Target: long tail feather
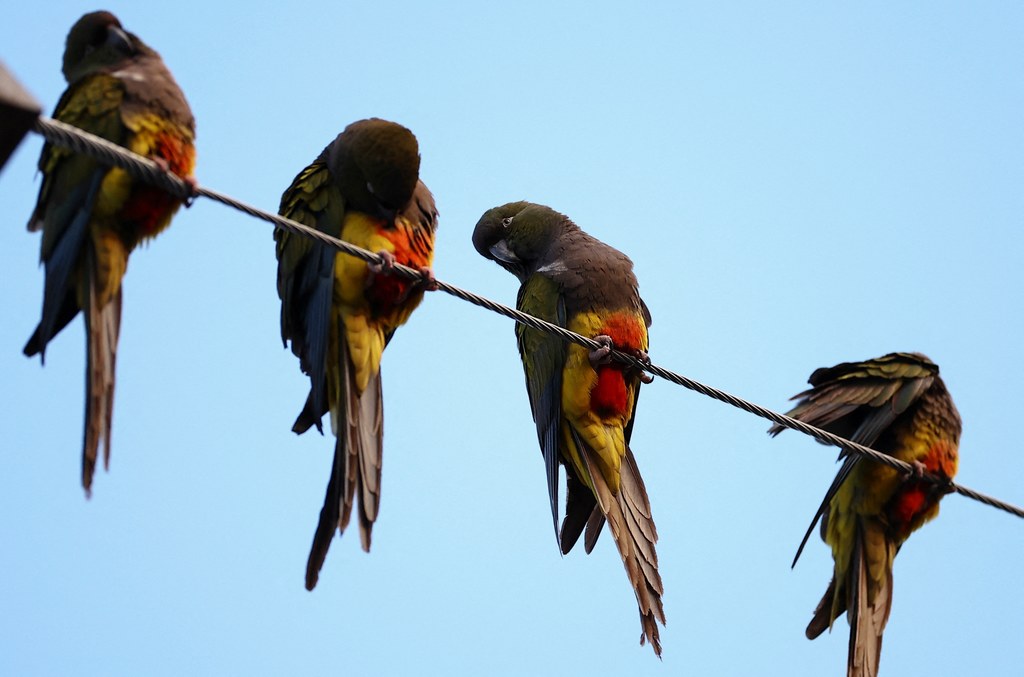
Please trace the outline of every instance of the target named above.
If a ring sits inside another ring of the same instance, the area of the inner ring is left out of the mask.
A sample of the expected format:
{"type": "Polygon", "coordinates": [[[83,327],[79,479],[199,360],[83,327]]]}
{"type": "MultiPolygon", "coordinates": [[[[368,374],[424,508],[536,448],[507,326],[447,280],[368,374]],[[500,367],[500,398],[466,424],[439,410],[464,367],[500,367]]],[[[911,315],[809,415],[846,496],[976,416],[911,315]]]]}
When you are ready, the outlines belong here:
{"type": "Polygon", "coordinates": [[[331,474],[315,532],[311,549],[307,562],[305,585],[307,590],[313,590],[318,582],[318,578],[335,532],[339,528],[340,510],[342,502],[342,489],[344,485],[345,461],[347,455],[344,436],[337,436],[331,474]]]}
{"type": "Polygon", "coordinates": [[[848,581],[848,592],[849,619],[851,627],[848,657],[848,677],[876,677],[878,673],[883,634],[891,606],[892,594],[892,559],[895,554],[895,548],[878,525],[861,523],[858,528],[848,581]]]}
{"type": "Polygon", "coordinates": [[[108,303],[100,308],[94,254],[90,246],[86,264],[86,274],[88,289],[88,306],[86,314],[87,365],[86,370],[86,404],[82,461],[82,484],[88,497],[91,493],[91,488],[100,442],[103,444],[104,468],[109,467],[117,347],[119,335],[122,294],[120,288],[108,303]]]}
{"type": "Polygon", "coordinates": [[[649,641],[656,655],[661,656],[660,637],[657,622],[665,625],[665,616],[662,602],[663,584],[659,574],[655,546],[657,535],[645,489],[631,452],[627,449],[627,459],[623,462],[619,495],[613,495],[586,446],[579,443],[580,453],[594,487],[598,503],[608,524],[636,596],[642,627],[641,644],[649,641]]]}
{"type": "MultiPolygon", "coordinates": [[[[379,510],[381,492],[383,411],[381,374],[379,372],[369,379],[366,390],[354,401],[354,410],[358,412],[357,418],[350,422],[353,439],[358,440],[353,457],[357,465],[355,489],[359,500],[359,517],[361,545],[364,551],[369,552],[371,545],[371,531],[379,510]]],[[[347,500],[351,506],[354,498],[349,496],[347,500]]]]}
{"type": "Polygon", "coordinates": [[[824,595],[816,608],[812,619],[808,625],[805,633],[808,639],[813,640],[822,634],[825,630],[830,628],[834,619],[832,612],[834,608],[836,609],[836,614],[840,614],[846,610],[845,598],[840,598],[840,607],[835,607],[833,601],[836,594],[836,579],[833,577],[824,595]]]}
{"type": "MultiPolygon", "coordinates": [[[[380,372],[371,378],[364,393],[359,394],[355,384],[355,376],[344,335],[344,325],[338,321],[338,363],[340,372],[337,377],[338,390],[333,400],[338,411],[332,411],[333,425],[336,441],[332,472],[307,564],[306,587],[311,591],[315,586],[336,530],[342,535],[348,525],[357,500],[359,504],[360,541],[364,551],[370,551],[372,527],[379,511],[382,463],[383,405],[380,372]]],[[[312,394],[295,425],[308,429],[306,412],[316,407],[312,394]]]]}

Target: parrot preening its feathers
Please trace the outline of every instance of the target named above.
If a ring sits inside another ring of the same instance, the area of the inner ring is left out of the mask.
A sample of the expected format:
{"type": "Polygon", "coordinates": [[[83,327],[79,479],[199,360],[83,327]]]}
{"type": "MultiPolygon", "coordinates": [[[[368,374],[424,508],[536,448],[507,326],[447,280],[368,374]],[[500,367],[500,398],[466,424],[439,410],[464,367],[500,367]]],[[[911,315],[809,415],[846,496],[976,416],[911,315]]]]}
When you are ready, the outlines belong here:
{"type": "Polygon", "coordinates": [[[372,527],[379,511],[382,458],[383,409],[380,364],[382,353],[397,328],[406,322],[430,285],[397,276],[391,268],[396,262],[421,270],[429,281],[438,216],[431,193],[418,177],[420,161],[416,137],[402,125],[374,118],[351,123],[310,165],[299,173],[282,196],[279,214],[381,255],[385,262],[379,267],[282,229],[275,231],[282,337],[299,359],[302,371],[310,376],[310,394],[292,429],[301,434],[314,425],[322,431],[321,417],[329,412],[336,441],[332,471],[307,565],[306,588],[314,589],[335,531],[343,532],[357,503],[362,549],[370,550],[372,527]]]}
{"type": "MultiPolygon", "coordinates": [[[[911,533],[938,514],[938,502],[947,490],[921,477],[923,471],[951,481],[957,470],[961,419],[939,373],[939,367],[918,353],[891,353],[879,358],[818,369],[810,377],[811,388],[793,397],[798,403],[788,414],[792,417],[914,465],[916,474],[909,476],[855,454],[841,453],[843,462],[798,549],[797,559],[820,518],[822,539],[833,549],[834,575],[806,630],[809,639],[815,639],[845,611],[851,627],[848,655],[848,677],[872,677],[878,674],[882,637],[892,604],[893,558],[911,533]]],[[[768,431],[775,436],[784,429],[776,424],[768,431]]]]}
{"type": "MultiPolygon", "coordinates": [[[[105,464],[109,462],[116,357],[122,302],[122,282],[130,253],[141,242],[165,230],[182,201],[131,176],[126,170],[108,166],[64,148],[46,143],[38,164],[43,177],[38,202],[28,224],[30,230],[42,230],[41,260],[46,268],[42,319],[24,349],[25,355],[45,357],[46,344],[82,310],[86,327],[87,352],[85,425],[82,460],[82,485],[90,493],[99,445],[103,444],[105,464]]],[[[53,117],[148,157],[190,182],[195,162],[195,122],[186,99],[159,55],[136,36],[124,30],[118,19],[108,12],[92,12],[79,19],[68,34],[62,69],[68,84],[56,107],[53,117]]]]}
{"type": "Polygon", "coordinates": [[[517,299],[517,309],[601,342],[604,347],[594,351],[517,323],[516,331],[531,407],[544,460],[553,522],[561,551],[567,554],[586,529],[585,550],[591,552],[606,521],[609,526],[637,598],[643,632],[640,642],[649,641],[656,654],[662,654],[657,622],[665,623],[656,550],[657,534],[647,493],[629,444],[640,383],[644,375],[607,357],[610,347],[646,357],[651,317],[639,294],[630,258],[582,231],[569,218],[545,206],[520,201],[486,211],[475,227],[473,242],[478,252],[513,273],[522,282],[517,299]],[[564,521],[558,528],[558,497],[559,465],[566,467],[567,491],[564,521]]]}

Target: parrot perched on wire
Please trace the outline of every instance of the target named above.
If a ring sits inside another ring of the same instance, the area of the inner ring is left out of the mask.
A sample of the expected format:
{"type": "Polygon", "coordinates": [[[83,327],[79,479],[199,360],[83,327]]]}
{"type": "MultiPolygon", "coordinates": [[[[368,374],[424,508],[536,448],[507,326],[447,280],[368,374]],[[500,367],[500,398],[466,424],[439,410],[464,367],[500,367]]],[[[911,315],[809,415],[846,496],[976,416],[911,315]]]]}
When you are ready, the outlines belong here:
{"type": "MultiPolygon", "coordinates": [[[[23,351],[28,357],[38,353],[44,361],[47,343],[82,310],[86,328],[87,353],[85,425],[82,458],[82,485],[89,496],[99,447],[102,442],[105,466],[109,463],[116,358],[122,302],[122,281],[130,254],[137,245],[166,229],[182,201],[118,168],[108,166],[64,148],[47,143],[38,162],[43,178],[37,203],[28,225],[30,231],[42,230],[41,260],[45,268],[44,298],[41,321],[23,351]]],[[[70,30],[63,58],[63,73],[68,84],[56,107],[54,117],[146,156],[193,185],[195,122],[185,97],[159,55],[132,33],[126,32],[117,18],[108,12],[92,12],[81,17],[70,30]]]]}
{"type": "MultiPolygon", "coordinates": [[[[950,482],[957,470],[961,418],[939,374],[939,367],[919,353],[893,353],[871,360],[841,364],[816,370],[809,379],[812,388],[796,395],[797,405],[788,413],[792,417],[914,465],[915,471],[909,476],[853,453],[841,452],[842,465],[812,521],[798,549],[794,565],[820,517],[822,539],[833,549],[834,575],[805,632],[809,640],[817,637],[846,610],[851,629],[848,656],[848,677],[871,677],[877,675],[883,634],[892,603],[893,559],[910,534],[938,514],[938,502],[949,489],[949,484],[935,484],[923,478],[924,471],[950,482]]],[[[774,436],[785,429],[777,424],[768,431],[774,436]]]]}
{"type": "Polygon", "coordinates": [[[629,445],[640,383],[651,378],[608,357],[612,348],[646,359],[650,314],[640,295],[629,257],[585,233],[567,217],[547,207],[526,202],[515,202],[486,211],[474,228],[473,243],[479,253],[514,274],[522,284],[517,297],[517,309],[598,341],[603,347],[594,351],[517,323],[516,331],[531,407],[544,460],[555,534],[563,554],[569,553],[586,526],[585,551],[590,554],[606,521],[609,525],[637,599],[643,632],[640,644],[649,640],[657,656],[662,654],[657,621],[665,622],[662,600],[663,589],[655,547],[657,534],[646,489],[629,445]],[[559,463],[566,467],[567,493],[564,521],[558,528],[559,463]]]}
{"type": "Polygon", "coordinates": [[[380,506],[383,416],[380,364],[382,353],[397,328],[406,322],[433,282],[431,266],[438,215],[432,194],[418,177],[420,160],[416,136],[399,124],[375,118],[351,123],[309,166],[302,170],[282,196],[279,214],[381,255],[382,265],[374,265],[282,229],[275,231],[282,334],[311,380],[310,394],[292,429],[299,435],[315,425],[322,433],[321,418],[328,410],[336,439],[333,466],[307,565],[306,588],[314,589],[335,531],[344,532],[357,499],[362,548],[370,551],[371,531],[380,506]],[[393,272],[395,262],[420,270],[423,280],[414,282],[393,272]]]}

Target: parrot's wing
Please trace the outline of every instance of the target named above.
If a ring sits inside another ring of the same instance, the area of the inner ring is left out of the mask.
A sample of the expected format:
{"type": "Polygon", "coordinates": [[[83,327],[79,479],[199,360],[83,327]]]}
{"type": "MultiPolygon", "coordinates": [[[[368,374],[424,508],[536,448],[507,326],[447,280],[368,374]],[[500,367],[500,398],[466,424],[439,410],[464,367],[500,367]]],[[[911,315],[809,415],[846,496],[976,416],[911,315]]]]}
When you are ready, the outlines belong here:
{"type": "MultiPolygon", "coordinates": [[[[831,368],[816,370],[809,380],[813,387],[795,396],[799,403],[788,413],[792,417],[869,447],[874,445],[885,430],[901,415],[910,408],[931,385],[938,369],[927,360],[913,354],[895,353],[873,360],[856,363],[844,363],[831,368]]],[[[799,546],[793,561],[794,566],[819,519],[826,515],[833,496],[862,458],[842,452],[839,457],[844,461],[814,516],[799,546]]],[[[777,425],[769,431],[777,435],[783,428],[777,425]]]]}
{"type": "MultiPolygon", "coordinates": [[[[109,169],[84,155],[47,143],[38,162],[43,178],[36,206],[28,224],[29,231],[43,230],[41,257],[46,269],[42,320],[23,350],[27,356],[45,352],[46,344],[77,314],[79,308],[73,287],[72,272],[79,262],[93,209],[104,176],[109,169]]],[[[62,96],[54,112],[55,118],[124,146],[129,132],[120,119],[119,108],[123,98],[121,83],[115,78],[103,75],[91,77],[69,87],[62,96]]]]}
{"type": "Polygon", "coordinates": [[[651,328],[653,320],[652,316],[648,307],[642,298],[638,297],[643,318],[644,318],[645,325],[647,328],[651,328]]]}
{"type": "MultiPolygon", "coordinates": [[[[89,182],[90,177],[96,172],[105,173],[107,168],[87,156],[63,147],[47,143],[43,148],[38,167],[43,177],[37,204],[28,224],[29,231],[43,230],[42,258],[46,260],[59,241],[86,196],[81,193],[74,195],[75,189],[89,182]]],[[[69,86],[62,95],[54,111],[54,118],[121,145],[125,145],[130,132],[121,120],[120,109],[124,97],[123,84],[110,75],[96,75],[69,86]]]]}
{"type": "MultiPolygon", "coordinates": [[[[531,408],[544,460],[555,534],[558,539],[558,463],[562,414],[561,409],[562,377],[567,351],[566,343],[558,337],[517,324],[516,329],[518,346],[524,369],[531,408]]],[[[524,312],[564,327],[566,323],[564,300],[556,283],[543,275],[535,274],[525,280],[519,291],[516,308],[524,312]]]]}
{"type": "MultiPolygon", "coordinates": [[[[327,411],[326,390],[326,357],[333,290],[335,250],[305,237],[277,228],[274,233],[278,263],[278,292],[282,303],[281,314],[282,338],[286,345],[290,340],[293,353],[299,358],[301,368],[312,379],[310,396],[293,429],[301,433],[314,424],[322,432],[321,416],[327,411]]],[[[345,205],[340,191],[334,184],[326,164],[322,157],[299,173],[282,197],[279,213],[288,218],[336,237],[340,234],[345,205]]]]}

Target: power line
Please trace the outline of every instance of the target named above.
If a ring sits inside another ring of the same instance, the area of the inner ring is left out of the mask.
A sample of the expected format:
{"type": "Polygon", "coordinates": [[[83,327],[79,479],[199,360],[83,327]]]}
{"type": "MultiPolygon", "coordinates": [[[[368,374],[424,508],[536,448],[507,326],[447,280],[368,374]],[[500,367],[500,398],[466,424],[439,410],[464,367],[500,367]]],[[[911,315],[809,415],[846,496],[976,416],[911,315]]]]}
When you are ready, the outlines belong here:
{"type": "MultiPolygon", "coordinates": [[[[104,163],[117,166],[183,200],[188,204],[196,197],[202,196],[221,203],[293,233],[314,239],[324,245],[368,262],[382,263],[378,255],[281,216],[264,211],[219,192],[199,186],[193,186],[149,160],[111,142],[75,127],[44,116],[39,116],[32,129],[49,141],[89,156],[104,163]]],[[[865,456],[907,475],[915,473],[915,468],[908,463],[676,373],[642,360],[633,355],[613,350],[612,358],[631,367],[644,371],[701,394],[855,454],[865,456]]],[[[434,280],[436,288],[460,299],[502,315],[537,330],[555,335],[565,341],[594,350],[603,347],[597,341],[442,281],[434,280]]],[[[922,478],[959,494],[1024,519],[1024,509],[926,472],[922,478]]],[[[423,275],[415,269],[396,263],[393,269],[402,276],[412,280],[424,280],[423,275]]]]}

